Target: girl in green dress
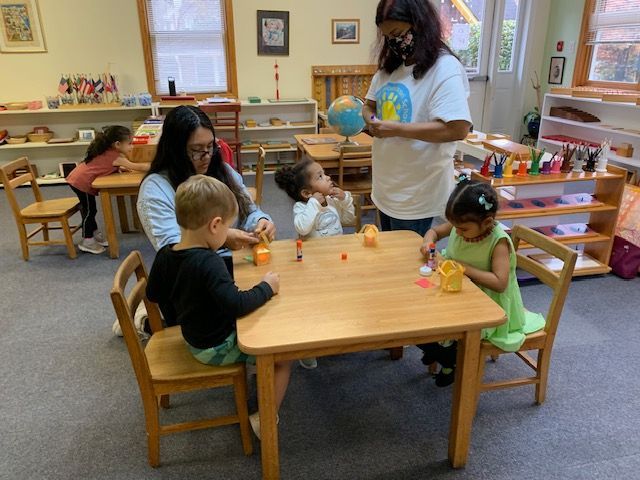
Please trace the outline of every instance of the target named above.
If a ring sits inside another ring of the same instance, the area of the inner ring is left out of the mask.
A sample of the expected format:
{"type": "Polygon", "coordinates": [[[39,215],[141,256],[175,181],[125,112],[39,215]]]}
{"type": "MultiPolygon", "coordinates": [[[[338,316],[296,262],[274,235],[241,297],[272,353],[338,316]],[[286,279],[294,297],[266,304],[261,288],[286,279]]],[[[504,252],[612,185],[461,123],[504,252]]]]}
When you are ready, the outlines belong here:
{"type": "MultiPolygon", "coordinates": [[[[507,321],[498,327],[483,329],[482,337],[503,350],[510,352],[517,351],[523,343],[526,335],[542,329],[545,323],[543,315],[525,311],[516,277],[516,255],[510,237],[495,219],[499,202],[497,192],[487,183],[469,181],[464,175],[449,198],[445,213],[448,222],[430,229],[426,232],[421,250],[426,256],[429,244],[449,236],[448,245],[442,253],[444,258],[454,260],[465,267],[465,274],[505,311],[507,321]]],[[[437,361],[442,367],[436,378],[436,386],[447,386],[453,382],[456,353],[456,342],[447,341],[422,345],[417,345],[425,352],[422,361],[427,366],[437,361]]]]}

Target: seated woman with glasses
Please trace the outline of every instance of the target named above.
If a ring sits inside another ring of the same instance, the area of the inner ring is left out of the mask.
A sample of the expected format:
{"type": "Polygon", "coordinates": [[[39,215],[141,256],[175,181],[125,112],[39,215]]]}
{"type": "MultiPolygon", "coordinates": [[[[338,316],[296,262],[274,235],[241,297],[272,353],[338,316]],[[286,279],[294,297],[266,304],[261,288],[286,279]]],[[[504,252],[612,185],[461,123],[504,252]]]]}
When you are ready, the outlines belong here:
{"type": "Polygon", "coordinates": [[[140,187],[137,204],[137,210],[144,230],[156,251],[166,245],[179,243],[181,236],[175,213],[175,192],[178,186],[191,176],[197,174],[204,174],[220,180],[230,188],[238,202],[239,212],[236,228],[229,229],[226,244],[217,252],[224,258],[231,273],[232,266],[230,249],[239,249],[247,245],[258,243],[259,235],[264,232],[270,240],[274,239],[276,230],[271,218],[254,204],[242,181],[242,177],[228,164],[224,162],[220,146],[216,140],[214,129],[208,116],[199,108],[192,106],[179,106],[170,111],[164,121],[162,134],[159,140],[155,157],[148,173],[140,187]]]}

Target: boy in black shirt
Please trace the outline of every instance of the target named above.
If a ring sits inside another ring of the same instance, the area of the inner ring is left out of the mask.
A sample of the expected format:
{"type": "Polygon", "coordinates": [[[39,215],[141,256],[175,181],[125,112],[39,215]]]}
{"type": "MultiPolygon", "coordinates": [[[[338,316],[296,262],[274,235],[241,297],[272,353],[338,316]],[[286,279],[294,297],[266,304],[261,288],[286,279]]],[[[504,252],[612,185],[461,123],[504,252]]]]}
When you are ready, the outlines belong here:
{"type": "MultiPolygon", "coordinates": [[[[149,276],[147,295],[150,300],[159,304],[163,315],[169,324],[179,324],[189,349],[196,359],[205,364],[224,365],[244,361],[255,364],[255,359],[239,350],[236,337],[236,319],[250,313],[266,303],[279,289],[279,275],[269,271],[260,283],[249,290],[243,291],[238,289],[223,260],[215,251],[224,244],[229,229],[238,213],[238,205],[232,192],[224,183],[204,175],[194,175],[179,186],[176,192],[176,217],[181,229],[181,242],[165,246],[158,252],[149,276]]],[[[290,376],[290,362],[280,362],[275,365],[274,380],[278,410],[284,397],[290,376]]],[[[258,412],[250,416],[253,431],[260,437],[258,412]]]]}

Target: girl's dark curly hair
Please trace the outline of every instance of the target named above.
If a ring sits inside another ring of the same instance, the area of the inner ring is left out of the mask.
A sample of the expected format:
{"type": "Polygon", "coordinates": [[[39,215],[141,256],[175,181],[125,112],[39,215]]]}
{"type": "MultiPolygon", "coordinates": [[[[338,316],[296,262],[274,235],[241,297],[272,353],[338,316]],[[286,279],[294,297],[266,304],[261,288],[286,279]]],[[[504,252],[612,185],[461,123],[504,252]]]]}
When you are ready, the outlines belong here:
{"type": "Polygon", "coordinates": [[[124,126],[114,125],[105,128],[103,132],[97,133],[95,138],[88,147],[84,161],[85,163],[89,163],[96,157],[102,154],[110,149],[114,143],[131,140],[132,132],[124,126]]]}
{"type": "Polygon", "coordinates": [[[292,166],[286,165],[277,170],[275,174],[275,181],[279,187],[283,190],[295,201],[307,201],[301,196],[301,191],[309,185],[309,176],[308,169],[310,165],[314,163],[311,159],[305,159],[292,166]]]}
{"type": "Polygon", "coordinates": [[[452,223],[462,223],[471,222],[480,223],[489,217],[495,217],[498,209],[499,198],[495,189],[487,183],[481,182],[471,181],[464,179],[459,182],[450,196],[446,206],[445,215],[448,221],[452,223]]]}
{"type": "MultiPolygon", "coordinates": [[[[415,45],[414,52],[411,58],[415,63],[412,76],[417,80],[423,77],[427,71],[431,69],[439,57],[444,53],[455,55],[445,42],[442,35],[442,28],[438,12],[429,0],[380,0],[377,8],[375,22],[378,27],[386,20],[396,20],[411,24],[413,28],[415,45]]],[[[378,35],[378,68],[390,74],[403,64],[403,59],[394,54],[389,46],[389,40],[385,38],[379,30],[378,35]]]]}

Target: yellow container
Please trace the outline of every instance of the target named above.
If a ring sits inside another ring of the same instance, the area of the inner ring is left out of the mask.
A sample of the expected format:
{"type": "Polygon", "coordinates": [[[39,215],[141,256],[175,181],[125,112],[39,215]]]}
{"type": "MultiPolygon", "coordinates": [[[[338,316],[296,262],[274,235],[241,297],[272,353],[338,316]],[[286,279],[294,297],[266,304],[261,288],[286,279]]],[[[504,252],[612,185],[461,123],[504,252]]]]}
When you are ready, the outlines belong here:
{"type": "Polygon", "coordinates": [[[438,273],[440,274],[441,290],[448,292],[457,292],[461,291],[464,274],[464,267],[460,264],[452,260],[446,260],[438,267],[438,273]]]}

